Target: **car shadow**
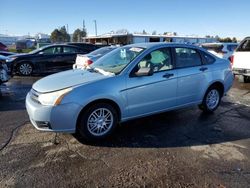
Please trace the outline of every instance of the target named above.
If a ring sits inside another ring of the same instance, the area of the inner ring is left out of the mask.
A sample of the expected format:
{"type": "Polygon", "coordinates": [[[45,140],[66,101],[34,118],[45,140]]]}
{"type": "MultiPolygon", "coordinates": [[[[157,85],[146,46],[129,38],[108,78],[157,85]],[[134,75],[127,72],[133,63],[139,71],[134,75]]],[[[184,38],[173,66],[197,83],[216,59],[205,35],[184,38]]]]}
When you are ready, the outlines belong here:
{"type": "Polygon", "coordinates": [[[196,107],[180,110],[172,111],[148,117],[138,119],[124,123],[118,128],[113,136],[107,139],[97,142],[88,143],[78,134],[73,135],[77,140],[83,144],[102,147],[117,147],[140,148],[156,148],[175,147],[192,146],[212,144],[241,140],[250,138],[250,108],[243,105],[238,105],[228,102],[222,102],[221,106],[217,110],[217,111],[211,114],[206,114],[202,112],[196,107]]]}

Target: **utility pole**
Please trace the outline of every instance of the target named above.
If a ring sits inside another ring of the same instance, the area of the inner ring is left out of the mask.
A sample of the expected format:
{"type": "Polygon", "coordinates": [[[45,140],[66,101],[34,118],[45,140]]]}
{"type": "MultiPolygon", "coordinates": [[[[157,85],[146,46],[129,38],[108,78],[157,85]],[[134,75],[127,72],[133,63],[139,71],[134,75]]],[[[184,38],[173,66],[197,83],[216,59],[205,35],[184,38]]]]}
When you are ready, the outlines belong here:
{"type": "Polygon", "coordinates": [[[69,33],[68,30],[68,24],[66,24],[67,28],[67,33],[69,33]]]}
{"type": "Polygon", "coordinates": [[[97,37],[97,24],[96,20],[94,20],[95,26],[95,34],[97,37]]]}
{"type": "Polygon", "coordinates": [[[85,29],[85,20],[83,18],[83,32],[85,29]]]}

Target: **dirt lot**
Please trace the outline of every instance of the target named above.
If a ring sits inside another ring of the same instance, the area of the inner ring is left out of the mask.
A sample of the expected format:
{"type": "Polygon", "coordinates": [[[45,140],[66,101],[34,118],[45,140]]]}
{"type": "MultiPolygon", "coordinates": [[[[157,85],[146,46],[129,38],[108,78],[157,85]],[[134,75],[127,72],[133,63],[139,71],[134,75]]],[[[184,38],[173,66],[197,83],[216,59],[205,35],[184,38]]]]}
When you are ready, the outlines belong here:
{"type": "Polygon", "coordinates": [[[250,84],[239,84],[236,79],[233,87],[216,112],[211,115],[205,115],[196,107],[169,112],[124,123],[113,137],[106,141],[98,144],[87,144],[78,135],[58,134],[56,138],[54,133],[46,133],[37,131],[29,122],[24,103],[26,93],[37,78],[26,78],[18,77],[11,80],[8,86],[9,90],[5,91],[4,96],[0,97],[0,187],[221,187],[249,187],[250,181],[250,84]]]}

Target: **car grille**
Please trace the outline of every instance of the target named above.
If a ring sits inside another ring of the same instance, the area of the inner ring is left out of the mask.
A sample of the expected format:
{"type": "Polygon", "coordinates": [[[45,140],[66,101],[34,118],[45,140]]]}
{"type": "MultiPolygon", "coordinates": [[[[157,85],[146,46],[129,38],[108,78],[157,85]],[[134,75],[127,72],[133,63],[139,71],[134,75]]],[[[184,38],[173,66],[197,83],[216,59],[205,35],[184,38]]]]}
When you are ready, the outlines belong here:
{"type": "Polygon", "coordinates": [[[32,88],[30,92],[29,92],[31,99],[35,102],[40,104],[39,99],[38,101],[39,93],[33,89],[32,88]]]}

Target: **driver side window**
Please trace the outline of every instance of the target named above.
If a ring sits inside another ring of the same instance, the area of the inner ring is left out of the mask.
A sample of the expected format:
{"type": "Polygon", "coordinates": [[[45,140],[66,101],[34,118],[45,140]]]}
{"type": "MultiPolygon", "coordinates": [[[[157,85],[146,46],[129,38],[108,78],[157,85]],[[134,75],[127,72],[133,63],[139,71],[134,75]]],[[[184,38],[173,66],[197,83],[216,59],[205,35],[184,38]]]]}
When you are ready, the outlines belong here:
{"type": "Polygon", "coordinates": [[[150,68],[154,73],[157,72],[168,70],[172,69],[173,67],[171,57],[171,53],[170,48],[161,48],[163,49],[158,49],[154,51],[153,51],[145,56],[138,64],[138,69],[143,68],[150,68]]]}
{"type": "Polygon", "coordinates": [[[57,54],[61,53],[61,47],[57,47],[59,46],[55,47],[48,48],[44,50],[43,51],[44,54],[49,54],[47,55],[53,54],[57,54]]]}

